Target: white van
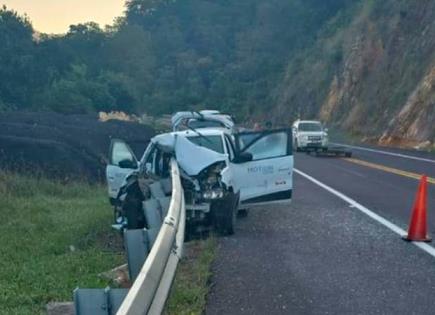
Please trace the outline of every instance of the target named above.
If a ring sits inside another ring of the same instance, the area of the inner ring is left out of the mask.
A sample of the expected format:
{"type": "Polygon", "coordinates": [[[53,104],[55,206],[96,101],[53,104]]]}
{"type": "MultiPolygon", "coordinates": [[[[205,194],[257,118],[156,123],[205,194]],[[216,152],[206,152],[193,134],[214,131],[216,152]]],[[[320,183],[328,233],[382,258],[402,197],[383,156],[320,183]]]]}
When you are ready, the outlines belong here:
{"type": "MultiPolygon", "coordinates": [[[[190,126],[187,130],[171,132],[154,137],[139,162],[125,143],[121,140],[113,140],[110,155],[110,163],[107,167],[107,177],[110,196],[114,202],[119,199],[124,200],[128,189],[121,189],[126,185],[135,185],[134,182],[143,178],[159,179],[164,183],[169,175],[168,164],[170,157],[175,157],[180,167],[182,183],[184,188],[188,223],[196,221],[210,222],[222,234],[233,234],[238,210],[276,202],[291,202],[293,183],[292,179],[293,169],[292,136],[289,129],[272,130],[257,132],[235,133],[230,128],[212,127],[195,129],[190,126]]],[[[120,216],[135,218],[142,213],[142,209],[121,209],[120,216]],[[125,211],[136,211],[137,215],[130,215],[125,211]]],[[[126,228],[142,228],[130,220],[126,228]]],[[[200,120],[205,122],[207,115],[194,118],[196,123],[200,120]]],[[[138,193],[136,188],[132,193],[138,193]]],[[[214,116],[212,121],[216,121],[214,116]]]]}

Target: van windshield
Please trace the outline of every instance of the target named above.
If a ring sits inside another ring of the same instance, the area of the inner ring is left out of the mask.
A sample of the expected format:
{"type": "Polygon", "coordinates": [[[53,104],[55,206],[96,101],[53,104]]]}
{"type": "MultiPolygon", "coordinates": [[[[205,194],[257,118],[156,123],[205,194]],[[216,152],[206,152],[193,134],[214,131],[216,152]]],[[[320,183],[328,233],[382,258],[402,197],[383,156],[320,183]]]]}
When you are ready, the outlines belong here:
{"type": "Polygon", "coordinates": [[[223,128],[225,127],[222,123],[218,121],[204,120],[190,120],[188,123],[188,127],[192,129],[209,128],[223,128]]]}
{"type": "Polygon", "coordinates": [[[322,131],[322,127],[320,123],[300,123],[298,128],[300,131],[313,132],[318,132],[322,131]]]}
{"type": "Polygon", "coordinates": [[[224,154],[224,149],[221,136],[192,136],[187,138],[189,140],[195,144],[202,147],[212,150],[219,153],[224,154]]]}

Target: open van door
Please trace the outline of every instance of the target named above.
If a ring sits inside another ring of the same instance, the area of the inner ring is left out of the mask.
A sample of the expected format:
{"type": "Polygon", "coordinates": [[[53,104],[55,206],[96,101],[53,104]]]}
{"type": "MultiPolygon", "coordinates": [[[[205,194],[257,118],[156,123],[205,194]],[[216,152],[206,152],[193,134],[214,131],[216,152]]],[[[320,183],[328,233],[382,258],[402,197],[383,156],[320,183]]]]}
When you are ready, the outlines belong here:
{"type": "Polygon", "coordinates": [[[244,208],[278,202],[284,203],[290,202],[292,197],[293,181],[292,177],[294,164],[292,148],[292,132],[288,129],[281,129],[279,130],[270,130],[258,132],[250,132],[240,133],[235,135],[235,140],[239,158],[235,158],[231,166],[233,168],[235,185],[240,191],[240,208],[244,208]]]}
{"type": "Polygon", "coordinates": [[[114,201],[118,195],[120,189],[125,179],[129,174],[138,169],[139,164],[133,152],[129,146],[123,141],[118,139],[114,139],[111,143],[109,157],[109,164],[106,168],[106,177],[107,179],[109,196],[111,201],[114,201]]]}

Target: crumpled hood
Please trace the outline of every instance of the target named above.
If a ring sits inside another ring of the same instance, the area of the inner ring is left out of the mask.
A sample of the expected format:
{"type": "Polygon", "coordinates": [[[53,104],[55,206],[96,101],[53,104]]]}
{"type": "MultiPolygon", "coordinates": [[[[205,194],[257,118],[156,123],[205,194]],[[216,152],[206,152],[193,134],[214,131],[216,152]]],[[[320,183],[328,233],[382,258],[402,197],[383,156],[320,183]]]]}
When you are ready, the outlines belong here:
{"type": "Polygon", "coordinates": [[[157,144],[160,148],[166,152],[174,152],[179,166],[190,176],[196,176],[203,170],[209,166],[221,161],[225,161],[227,159],[227,155],[215,152],[215,151],[196,145],[184,136],[179,134],[168,133],[156,136],[152,140],[153,143],[157,144]]]}
{"type": "Polygon", "coordinates": [[[156,136],[151,139],[151,142],[157,145],[158,145],[159,148],[165,152],[170,153],[174,152],[175,147],[176,135],[169,133],[164,133],[166,134],[161,134],[156,136]]]}

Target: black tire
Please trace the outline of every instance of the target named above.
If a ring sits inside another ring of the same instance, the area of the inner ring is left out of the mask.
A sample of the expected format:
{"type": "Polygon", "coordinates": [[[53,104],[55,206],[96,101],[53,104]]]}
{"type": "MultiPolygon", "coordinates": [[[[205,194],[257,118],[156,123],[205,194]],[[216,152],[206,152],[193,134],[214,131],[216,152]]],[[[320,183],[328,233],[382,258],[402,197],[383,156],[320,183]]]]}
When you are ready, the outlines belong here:
{"type": "Polygon", "coordinates": [[[240,209],[239,211],[238,209],[237,217],[240,218],[244,218],[248,217],[249,211],[249,209],[240,209]]]}
{"type": "Polygon", "coordinates": [[[145,227],[145,220],[144,215],[142,209],[142,202],[139,198],[131,197],[127,196],[123,206],[123,211],[127,220],[127,229],[141,229],[145,227]]]}
{"type": "Polygon", "coordinates": [[[352,156],[352,152],[346,152],[345,155],[346,158],[351,158],[352,156]]]}
{"type": "Polygon", "coordinates": [[[237,213],[238,197],[234,193],[230,193],[227,197],[222,200],[216,201],[212,203],[213,223],[216,230],[218,234],[222,236],[227,236],[235,234],[235,227],[237,219],[237,213]]]}
{"type": "Polygon", "coordinates": [[[137,182],[136,182],[129,186],[127,190],[127,194],[124,201],[122,205],[122,211],[127,221],[127,229],[142,229],[146,226],[146,222],[144,212],[142,206],[142,202],[144,199],[144,197],[137,182]]]}

